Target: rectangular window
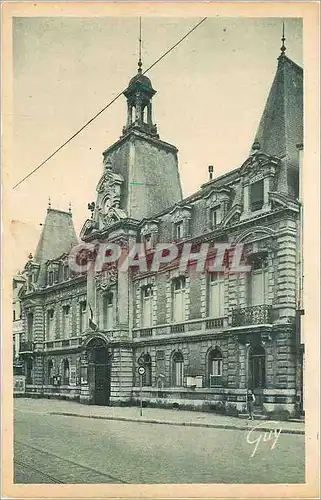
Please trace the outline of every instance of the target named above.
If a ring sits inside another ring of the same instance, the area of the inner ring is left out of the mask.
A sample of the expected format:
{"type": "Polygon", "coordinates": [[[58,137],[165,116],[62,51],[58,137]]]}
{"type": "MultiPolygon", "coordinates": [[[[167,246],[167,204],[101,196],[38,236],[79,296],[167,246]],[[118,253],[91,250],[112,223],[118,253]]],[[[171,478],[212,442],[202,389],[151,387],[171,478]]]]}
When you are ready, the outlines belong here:
{"type": "Polygon", "coordinates": [[[183,221],[182,221],[175,223],[174,230],[174,236],[175,240],[179,240],[183,238],[183,221]]]}
{"type": "Polygon", "coordinates": [[[216,376],[221,376],[222,374],[222,359],[213,359],[212,362],[211,371],[211,375],[216,376]]]}
{"type": "Polygon", "coordinates": [[[264,185],[263,180],[259,180],[261,181],[254,182],[250,187],[250,194],[251,212],[256,211],[262,209],[264,201],[264,185]]]}
{"type": "Polygon", "coordinates": [[[27,339],[29,342],[33,340],[33,314],[31,313],[30,312],[27,316],[27,339]]]}
{"type": "Polygon", "coordinates": [[[144,328],[152,326],[153,322],[153,287],[149,285],[142,288],[142,303],[141,322],[141,326],[144,328]]]}
{"type": "Polygon", "coordinates": [[[55,330],[54,325],[54,318],[55,320],[54,310],[52,309],[47,312],[47,324],[48,340],[52,340],[54,337],[55,330]]]}
{"type": "Polygon", "coordinates": [[[70,272],[68,264],[66,265],[64,265],[63,270],[63,277],[64,281],[65,281],[69,280],[70,276],[70,272]]]}
{"type": "Polygon", "coordinates": [[[225,300],[224,291],[224,276],[220,275],[221,274],[215,272],[209,275],[209,316],[215,318],[219,318],[224,316],[224,298],[225,300]]]}
{"type": "Polygon", "coordinates": [[[48,273],[48,286],[52,286],[53,284],[53,272],[51,271],[49,272],[48,273]]]}
{"type": "Polygon", "coordinates": [[[251,272],[249,276],[249,302],[252,306],[268,304],[268,262],[266,258],[256,258],[258,259],[253,259],[251,272]]]}
{"type": "Polygon", "coordinates": [[[16,334],[14,338],[15,346],[15,357],[18,357],[20,349],[20,334],[16,334]]]}
{"type": "Polygon", "coordinates": [[[144,242],[145,248],[146,250],[150,250],[152,247],[152,236],[151,234],[147,234],[145,235],[144,236],[144,242]]]}
{"type": "Polygon", "coordinates": [[[71,306],[67,305],[63,307],[63,334],[64,338],[68,338],[70,335],[70,307],[71,306]]]}
{"type": "Polygon", "coordinates": [[[221,211],[219,207],[218,207],[211,209],[210,216],[211,214],[211,225],[212,229],[215,229],[221,222],[221,211]]]}
{"type": "Polygon", "coordinates": [[[87,324],[86,325],[86,320],[87,306],[86,302],[81,302],[79,307],[80,311],[80,333],[83,333],[86,328],[87,324]]]}
{"type": "Polygon", "coordinates": [[[16,312],[17,311],[13,310],[13,321],[17,320],[16,319],[16,312]]]}
{"type": "Polygon", "coordinates": [[[181,277],[173,280],[173,322],[181,322],[185,321],[185,277],[181,277]]]}
{"type": "Polygon", "coordinates": [[[108,330],[113,328],[114,324],[114,300],[113,293],[109,293],[105,294],[103,298],[103,313],[104,317],[103,319],[104,329],[108,330]]]}

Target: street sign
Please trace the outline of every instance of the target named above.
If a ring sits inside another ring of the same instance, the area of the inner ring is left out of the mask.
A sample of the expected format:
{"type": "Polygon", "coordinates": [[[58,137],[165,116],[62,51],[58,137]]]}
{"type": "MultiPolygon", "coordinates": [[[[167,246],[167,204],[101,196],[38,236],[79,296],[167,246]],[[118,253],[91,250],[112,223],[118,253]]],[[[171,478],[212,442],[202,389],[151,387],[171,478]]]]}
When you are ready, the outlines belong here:
{"type": "Polygon", "coordinates": [[[141,365],[138,369],[138,372],[142,377],[145,373],[145,368],[142,366],[141,365]]]}
{"type": "Polygon", "coordinates": [[[142,354],[138,359],[138,364],[140,365],[144,365],[144,357],[142,354]]]}

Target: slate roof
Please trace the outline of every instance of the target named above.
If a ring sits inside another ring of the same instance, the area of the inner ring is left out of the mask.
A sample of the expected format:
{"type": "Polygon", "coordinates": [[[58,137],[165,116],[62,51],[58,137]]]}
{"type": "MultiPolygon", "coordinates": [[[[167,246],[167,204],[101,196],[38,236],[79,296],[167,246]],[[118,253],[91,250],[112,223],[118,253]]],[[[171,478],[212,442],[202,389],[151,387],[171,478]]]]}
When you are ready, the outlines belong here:
{"type": "Polygon", "coordinates": [[[73,246],[75,246],[78,242],[72,219],[72,215],[68,212],[66,212],[55,209],[48,208],[47,214],[40,238],[34,258],[34,261],[41,264],[49,260],[53,260],[58,258],[63,254],[69,252],[73,246]]]}
{"type": "Polygon", "coordinates": [[[260,149],[264,153],[286,159],[291,164],[296,164],[298,160],[297,145],[303,142],[303,69],[283,54],[278,59],[278,64],[276,74],[270,90],[266,104],[255,138],[254,143],[259,141],[260,149]]]}

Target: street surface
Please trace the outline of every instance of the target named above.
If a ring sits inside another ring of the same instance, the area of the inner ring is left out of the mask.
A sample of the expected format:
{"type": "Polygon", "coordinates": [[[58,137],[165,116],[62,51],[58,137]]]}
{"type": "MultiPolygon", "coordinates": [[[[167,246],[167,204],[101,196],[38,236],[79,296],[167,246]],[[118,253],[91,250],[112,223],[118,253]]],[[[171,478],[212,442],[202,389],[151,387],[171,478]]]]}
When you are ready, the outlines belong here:
{"type": "Polygon", "coordinates": [[[263,432],[251,432],[240,430],[202,428],[85,418],[71,416],[53,415],[41,411],[41,400],[17,401],[14,418],[14,457],[15,483],[154,483],[304,483],[304,435],[281,434],[277,437],[275,431],[269,436],[263,432]]]}

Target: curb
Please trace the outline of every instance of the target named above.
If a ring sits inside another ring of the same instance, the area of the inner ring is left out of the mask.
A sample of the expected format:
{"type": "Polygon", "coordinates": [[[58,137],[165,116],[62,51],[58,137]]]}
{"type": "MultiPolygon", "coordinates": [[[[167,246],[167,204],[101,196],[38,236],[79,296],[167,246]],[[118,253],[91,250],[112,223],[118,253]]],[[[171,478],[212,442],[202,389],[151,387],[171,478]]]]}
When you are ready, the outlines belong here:
{"type": "MultiPolygon", "coordinates": [[[[269,432],[277,427],[265,427],[261,426],[257,427],[252,427],[236,425],[226,424],[209,424],[193,422],[177,422],[161,420],[149,419],[142,419],[126,417],[115,417],[92,415],[84,415],[75,413],[57,412],[51,412],[47,413],[50,415],[67,416],[71,417],[88,418],[102,420],[108,420],[121,421],[143,423],[166,425],[179,426],[191,427],[210,428],[222,429],[235,430],[248,430],[263,432],[269,432]]],[[[297,429],[284,429],[280,426],[281,430],[283,434],[305,435],[305,431],[297,429]]]]}

